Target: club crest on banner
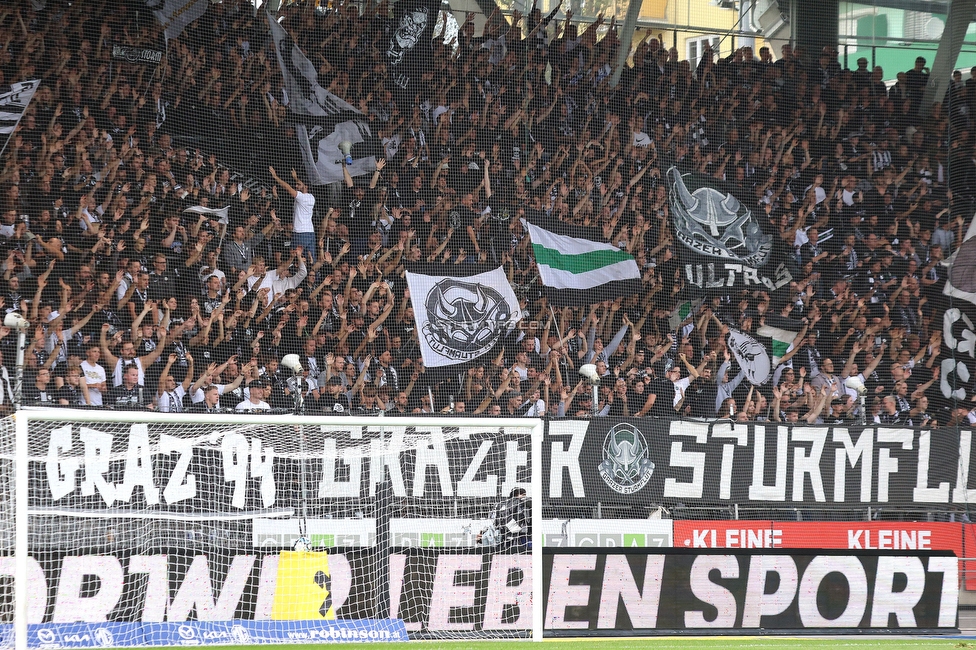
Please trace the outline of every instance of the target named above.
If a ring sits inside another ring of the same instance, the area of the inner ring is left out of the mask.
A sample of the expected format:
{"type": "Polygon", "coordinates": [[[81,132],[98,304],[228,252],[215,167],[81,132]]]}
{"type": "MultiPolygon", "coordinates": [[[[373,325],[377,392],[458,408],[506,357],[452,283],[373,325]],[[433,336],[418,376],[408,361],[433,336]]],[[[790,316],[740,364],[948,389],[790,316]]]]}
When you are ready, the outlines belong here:
{"type": "Polygon", "coordinates": [[[430,290],[425,302],[428,320],[423,329],[423,334],[429,346],[439,354],[460,361],[468,361],[488,352],[508,329],[513,319],[512,310],[501,294],[492,287],[450,279],[443,279],[430,290]]]}
{"type": "Polygon", "coordinates": [[[622,422],[613,426],[608,432],[603,445],[603,461],[599,467],[600,474],[606,484],[617,493],[630,495],[640,491],[649,481],[656,465],[649,459],[649,448],[646,440],[641,431],[630,423],[622,422]]]}
{"type": "Polygon", "coordinates": [[[789,285],[793,278],[783,256],[773,254],[775,238],[765,231],[763,223],[747,206],[740,202],[729,187],[712,177],[696,172],[683,173],[672,166],[666,174],[668,186],[674,238],[683,244],[676,252],[684,268],[685,281],[690,285],[705,290],[723,290],[739,288],[763,287],[768,291],[776,291],[789,285]]]}
{"type": "Polygon", "coordinates": [[[762,385],[769,379],[772,365],[765,346],[749,335],[734,329],[729,329],[728,346],[739,366],[746,371],[746,377],[752,385],[762,385]]]}
{"type": "Polygon", "coordinates": [[[764,266],[768,262],[773,246],[772,237],[764,233],[758,222],[754,219],[751,211],[740,203],[736,197],[717,188],[703,175],[683,175],[673,166],[667,174],[673,218],[677,237],[686,247],[700,254],[743,263],[756,267],[764,266]],[[689,189],[688,182],[693,182],[694,189],[689,189]]]}

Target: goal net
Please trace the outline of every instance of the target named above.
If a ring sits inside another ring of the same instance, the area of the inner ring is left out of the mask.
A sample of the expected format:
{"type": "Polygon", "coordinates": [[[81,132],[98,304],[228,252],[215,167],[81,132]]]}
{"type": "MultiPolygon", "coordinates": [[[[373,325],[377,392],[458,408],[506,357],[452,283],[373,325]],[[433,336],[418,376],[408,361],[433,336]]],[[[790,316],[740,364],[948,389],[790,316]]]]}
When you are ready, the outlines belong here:
{"type": "MultiPolygon", "coordinates": [[[[23,570],[30,586],[26,607],[30,646],[121,646],[437,638],[525,637],[533,633],[533,559],[529,523],[534,500],[525,498],[542,489],[534,468],[541,446],[541,424],[531,420],[463,420],[265,416],[227,416],[21,411],[17,423],[29,440],[29,558],[23,570]],[[504,512],[512,495],[518,508],[504,512]]],[[[0,533],[5,554],[10,555],[13,526],[9,501],[3,501],[0,533]]],[[[11,622],[10,597],[2,611],[11,622]]],[[[15,568],[7,561],[8,581],[15,568]]]]}

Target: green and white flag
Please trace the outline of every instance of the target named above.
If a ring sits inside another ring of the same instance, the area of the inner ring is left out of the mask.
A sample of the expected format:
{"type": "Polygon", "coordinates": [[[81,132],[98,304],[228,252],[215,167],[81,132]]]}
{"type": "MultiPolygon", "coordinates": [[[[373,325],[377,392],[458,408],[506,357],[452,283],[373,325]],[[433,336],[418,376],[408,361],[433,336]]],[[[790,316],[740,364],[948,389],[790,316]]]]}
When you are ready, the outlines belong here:
{"type": "Polygon", "coordinates": [[[771,340],[770,346],[773,367],[775,368],[789,351],[796,336],[803,329],[803,323],[775,315],[767,315],[762,326],[757,329],[756,333],[771,340]]]}
{"type": "Polygon", "coordinates": [[[703,298],[690,301],[686,301],[678,305],[676,309],[669,314],[669,330],[676,331],[684,320],[690,315],[698,311],[703,302],[703,298]]]}
{"type": "Polygon", "coordinates": [[[549,301],[556,306],[586,305],[639,293],[641,289],[639,268],[632,255],[603,240],[602,232],[598,229],[572,226],[551,220],[545,222],[522,220],[529,234],[541,281],[546,288],[549,301]]]}

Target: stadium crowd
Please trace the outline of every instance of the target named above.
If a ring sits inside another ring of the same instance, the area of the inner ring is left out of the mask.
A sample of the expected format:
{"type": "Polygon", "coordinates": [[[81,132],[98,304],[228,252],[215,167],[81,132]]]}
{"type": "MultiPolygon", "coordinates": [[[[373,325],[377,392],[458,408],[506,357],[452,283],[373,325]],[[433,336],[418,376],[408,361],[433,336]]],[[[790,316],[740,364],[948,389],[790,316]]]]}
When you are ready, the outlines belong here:
{"type": "MultiPolygon", "coordinates": [[[[286,353],[299,354],[304,370],[305,410],[318,413],[477,413],[489,415],[590,415],[595,408],[576,370],[592,361],[601,375],[599,414],[815,422],[853,421],[859,404],[843,379],[859,375],[867,385],[869,421],[934,426],[965,421],[970,404],[951,409],[937,389],[946,258],[961,241],[976,187],[970,127],[976,111],[976,82],[954,79],[945,103],[925,115],[921,105],[928,74],[922,58],[889,88],[863,58],[852,71],[840,66],[836,52],[739,48],[721,59],[707,49],[695,68],[650,34],[643,36],[615,88],[610,79],[619,41],[602,17],[587,25],[534,10],[476,31],[472,14],[449,45],[437,41],[419,93],[404,111],[385,80],[386,1],[369,17],[349,2],[318,13],[300,4],[282,10],[283,24],[316,65],[323,87],[363,110],[386,150],[375,172],[335,186],[308,188],[267,25],[245,0],[217,3],[170,44],[159,68],[111,60],[112,42],[161,49],[161,28],[131,3],[50,1],[40,13],[21,2],[0,7],[1,83],[37,78],[44,81],[6,150],[0,190],[1,308],[30,320],[23,404],[156,409],[160,411],[291,408],[292,396],[279,362],[286,353]],[[774,293],[755,287],[700,296],[686,281],[670,218],[666,173],[671,166],[720,178],[762,221],[794,280],[774,293]],[[529,316],[492,356],[459,371],[423,368],[403,265],[426,260],[462,264],[502,263],[529,316]],[[601,227],[607,239],[633,254],[642,272],[643,294],[593,305],[552,309],[544,300],[520,217],[543,213],[571,223],[601,227]],[[749,386],[726,345],[729,327],[752,333],[773,313],[803,326],[766,386],[749,386]],[[254,191],[231,181],[231,169],[247,170],[266,184],[254,191]],[[678,325],[672,315],[680,302],[698,296],[705,302],[678,325]],[[230,207],[225,224],[218,215],[183,211],[190,206],[230,207]]],[[[12,408],[16,332],[0,327],[2,407],[12,408]]]]}

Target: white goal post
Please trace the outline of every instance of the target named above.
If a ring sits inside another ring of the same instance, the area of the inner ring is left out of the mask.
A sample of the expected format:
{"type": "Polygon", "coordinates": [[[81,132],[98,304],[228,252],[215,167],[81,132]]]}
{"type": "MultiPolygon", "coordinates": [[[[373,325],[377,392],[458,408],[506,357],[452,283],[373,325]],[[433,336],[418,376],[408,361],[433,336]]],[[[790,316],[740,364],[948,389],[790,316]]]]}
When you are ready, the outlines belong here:
{"type": "Polygon", "coordinates": [[[166,645],[168,639],[198,642],[313,642],[320,639],[397,639],[372,619],[394,620],[414,638],[543,638],[543,551],[539,524],[532,528],[531,545],[515,525],[500,534],[506,545],[487,549],[481,535],[500,503],[528,487],[532,522],[543,522],[542,475],[543,420],[523,418],[395,417],[342,417],[25,409],[14,415],[14,487],[13,634],[16,650],[44,644],[31,635],[53,634],[84,622],[98,645],[166,645]],[[287,578],[316,562],[315,586],[305,577],[287,578]],[[302,616],[307,609],[318,622],[306,625],[302,616]]]}

